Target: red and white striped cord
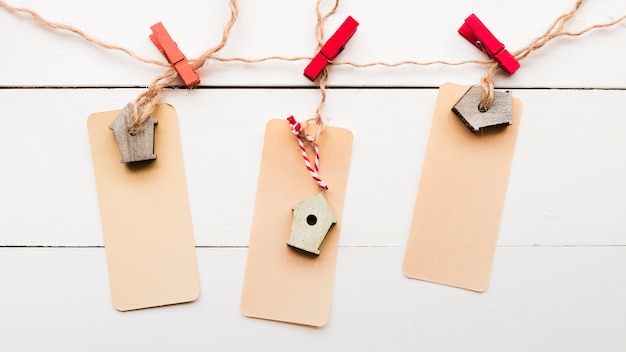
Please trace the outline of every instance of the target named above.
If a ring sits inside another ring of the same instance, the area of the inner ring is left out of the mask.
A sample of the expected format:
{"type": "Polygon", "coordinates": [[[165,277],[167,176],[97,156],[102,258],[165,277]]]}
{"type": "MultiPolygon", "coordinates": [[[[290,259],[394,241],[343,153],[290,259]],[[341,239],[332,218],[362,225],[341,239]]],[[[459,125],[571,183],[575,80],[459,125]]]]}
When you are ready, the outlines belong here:
{"type": "Polygon", "coordinates": [[[322,181],[319,175],[319,148],[317,144],[314,139],[305,133],[303,127],[301,123],[296,121],[294,117],[290,115],[287,119],[290,125],[291,129],[293,135],[297,137],[302,156],[307,170],[318,185],[324,191],[328,189],[327,184],[322,181]],[[314,168],[310,163],[304,143],[305,140],[309,142],[313,148],[315,153],[314,168]]]}

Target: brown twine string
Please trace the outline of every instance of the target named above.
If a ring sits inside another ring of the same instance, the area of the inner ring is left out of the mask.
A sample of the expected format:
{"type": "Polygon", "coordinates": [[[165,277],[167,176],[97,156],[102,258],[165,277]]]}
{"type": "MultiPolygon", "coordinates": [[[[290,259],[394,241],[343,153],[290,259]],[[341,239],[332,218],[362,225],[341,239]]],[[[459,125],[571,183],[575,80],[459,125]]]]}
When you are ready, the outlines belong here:
{"type": "Polygon", "coordinates": [[[236,57],[230,58],[216,57],[212,58],[216,61],[225,62],[233,62],[254,63],[259,63],[276,60],[277,61],[286,61],[290,62],[299,61],[308,61],[312,60],[312,57],[304,56],[289,57],[285,56],[271,56],[267,57],[255,59],[241,58],[236,57]]]}
{"type": "MultiPolygon", "coordinates": [[[[30,15],[35,22],[43,27],[71,32],[96,45],[105,49],[120,51],[141,62],[152,64],[163,67],[172,67],[169,63],[151,59],[144,58],[123,47],[105,42],[96,38],[73,26],[47,20],[34,10],[27,8],[21,8],[10,5],[3,0],[0,0],[0,8],[4,8],[8,12],[14,14],[25,14],[30,15]]],[[[222,62],[260,63],[273,60],[294,62],[292,61],[304,61],[313,59],[309,56],[298,56],[294,57],[280,56],[272,56],[255,59],[241,58],[235,57],[229,58],[219,57],[209,54],[214,53],[222,49],[225,44],[226,37],[236,22],[231,20],[227,23],[222,40],[217,46],[207,51],[197,59],[189,60],[194,70],[200,68],[209,59],[222,62]]],[[[235,16],[238,16],[238,6],[236,1],[230,1],[231,12],[235,12],[235,16]]]]}
{"type": "MultiPolygon", "coordinates": [[[[128,132],[135,133],[141,130],[143,124],[155,110],[156,106],[162,99],[166,88],[174,83],[178,77],[178,73],[174,68],[170,68],[163,74],[151,82],[146,91],[140,94],[135,100],[133,114],[128,132]]],[[[231,31],[238,18],[239,10],[236,0],[229,0],[231,14],[230,19],[224,28],[221,40],[216,46],[205,51],[201,56],[196,59],[190,60],[190,65],[193,70],[201,68],[210,59],[214,58],[216,53],[225,47],[231,31]]]]}
{"type": "Polygon", "coordinates": [[[339,4],[339,0],[335,0],[334,6],[322,17],[321,10],[321,4],[322,0],[318,0],[316,4],[315,11],[316,11],[317,21],[315,31],[318,44],[316,51],[319,51],[324,44],[324,25],[326,20],[337,11],[339,4]]]}
{"type": "Polygon", "coordinates": [[[215,56],[215,54],[225,47],[229,37],[232,29],[236,22],[239,14],[239,10],[238,5],[236,0],[229,0],[229,4],[231,13],[230,19],[226,25],[223,30],[221,41],[215,46],[211,48],[206,51],[199,57],[193,60],[190,60],[190,65],[193,70],[201,69],[209,59],[213,59],[215,56]]]}
{"type": "Polygon", "coordinates": [[[0,6],[12,14],[25,14],[30,15],[35,22],[41,26],[73,33],[98,46],[107,49],[120,51],[141,62],[152,64],[164,67],[170,66],[169,64],[154,60],[144,58],[123,47],[105,42],[95,38],[87,34],[83,31],[75,27],[65,24],[49,21],[44,18],[35,11],[28,8],[20,8],[9,5],[4,0],[0,0],[0,6]]]}
{"type": "Polygon", "coordinates": [[[141,131],[143,123],[147,120],[154,111],[157,104],[163,99],[165,88],[172,85],[178,77],[177,71],[172,67],[151,82],[146,91],[137,96],[133,103],[133,111],[129,128],[129,133],[133,134],[133,135],[141,131]]]}
{"type": "MultiPolygon", "coordinates": [[[[91,36],[76,27],[47,20],[30,8],[20,8],[9,5],[4,0],[0,0],[0,6],[10,13],[18,15],[24,14],[29,16],[38,24],[45,27],[71,32],[96,45],[105,49],[120,51],[138,61],[169,68],[167,71],[152,81],[148,87],[147,91],[139,95],[135,100],[135,105],[132,131],[138,131],[142,125],[163,97],[165,88],[170,87],[176,81],[177,73],[169,63],[144,58],[123,47],[107,43],[91,36]]],[[[437,65],[458,66],[469,64],[490,65],[485,75],[480,79],[483,92],[479,105],[480,110],[486,110],[492,106],[494,97],[494,81],[493,77],[500,66],[493,60],[469,60],[457,62],[438,60],[422,62],[408,60],[394,63],[380,62],[363,63],[349,62],[335,62],[330,65],[345,65],[357,68],[377,67],[397,67],[406,65],[421,66],[437,65]]],[[[564,26],[577,12],[585,0],[577,0],[573,8],[568,12],[558,17],[541,36],[537,37],[527,46],[511,54],[519,61],[525,58],[532,52],[541,48],[550,41],[561,36],[580,36],[592,30],[609,27],[626,20],[626,15],[609,22],[590,26],[577,32],[565,31],[564,26]]],[[[273,56],[255,59],[233,57],[229,58],[219,57],[214,55],[226,45],[229,36],[238,16],[238,6],[236,0],[229,0],[231,15],[230,21],[226,25],[223,32],[222,39],[216,46],[204,52],[199,58],[190,60],[190,64],[194,70],[201,68],[209,60],[224,62],[260,63],[273,60],[284,61],[308,61],[313,57],[301,56],[290,57],[284,56],[273,56]]],[[[323,16],[320,9],[322,0],[318,0],[316,4],[316,14],[317,18],[316,35],[319,50],[323,44],[324,38],[324,23],[338,8],[339,0],[335,0],[333,8],[323,16]]],[[[322,112],[326,99],[326,92],[328,77],[327,67],[320,75],[319,83],[321,99],[313,118],[306,121],[315,123],[324,127],[322,112]]]]}
{"type": "MultiPolygon", "coordinates": [[[[530,44],[523,48],[512,53],[515,58],[520,61],[527,57],[532,52],[542,47],[550,41],[561,36],[580,36],[592,30],[609,27],[621,22],[626,19],[626,14],[615,20],[605,23],[592,25],[577,32],[572,32],[564,30],[564,26],[573,18],[582,5],[585,0],[577,0],[573,8],[568,12],[558,17],[546,31],[540,36],[534,39],[530,44]]],[[[492,60],[491,65],[486,74],[481,79],[481,85],[483,90],[479,104],[479,110],[486,111],[493,105],[494,99],[494,81],[493,76],[500,66],[492,60]]]]}
{"type": "Polygon", "coordinates": [[[314,123],[318,125],[317,133],[314,139],[317,142],[321,134],[324,130],[326,125],[324,120],[322,116],[322,110],[325,104],[326,100],[327,92],[326,90],[328,78],[328,70],[326,66],[320,74],[319,81],[319,85],[321,97],[315,113],[314,118],[306,120],[306,123],[314,123]]]}
{"type": "MultiPolygon", "coordinates": [[[[327,91],[326,91],[328,79],[328,65],[322,71],[319,77],[319,85],[321,97],[318,105],[316,109],[314,117],[305,121],[307,123],[315,123],[318,127],[315,139],[316,142],[325,128],[325,122],[322,116],[322,111],[326,101],[327,91]]],[[[324,26],[327,19],[337,11],[339,4],[339,0],[335,0],[334,5],[326,14],[322,15],[321,4],[323,0],[317,0],[315,9],[317,20],[315,31],[317,42],[317,46],[316,51],[319,51],[324,44],[324,26]]]]}
{"type": "Polygon", "coordinates": [[[382,62],[362,63],[357,63],[348,61],[346,62],[334,62],[330,64],[335,65],[346,65],[358,68],[364,68],[380,66],[383,67],[398,67],[407,65],[420,66],[442,65],[449,66],[459,66],[469,64],[474,64],[483,65],[490,64],[494,61],[488,60],[467,60],[456,62],[451,62],[443,60],[438,60],[422,62],[409,60],[405,61],[391,63],[382,62]]]}

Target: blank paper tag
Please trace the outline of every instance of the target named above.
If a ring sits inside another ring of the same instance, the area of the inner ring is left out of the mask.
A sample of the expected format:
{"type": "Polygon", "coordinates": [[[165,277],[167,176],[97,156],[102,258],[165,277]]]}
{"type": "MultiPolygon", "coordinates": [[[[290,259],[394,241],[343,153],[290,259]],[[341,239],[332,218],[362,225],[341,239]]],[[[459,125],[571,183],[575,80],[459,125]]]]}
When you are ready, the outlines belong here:
{"type": "Polygon", "coordinates": [[[121,156],[113,134],[109,126],[120,111],[103,112],[90,115],[88,125],[100,208],[112,301],[115,308],[124,311],[193,301],[199,296],[199,278],[181,144],[175,110],[171,105],[160,104],[152,115],[158,122],[155,132],[155,152],[157,159],[152,161],[131,163],[120,163],[121,156]]]}
{"type": "Polygon", "coordinates": [[[440,88],[424,162],[403,268],[404,274],[409,277],[481,292],[488,288],[496,245],[520,120],[522,102],[513,98],[513,125],[506,127],[495,127],[472,133],[450,109],[469,88],[447,83],[440,88]]]}
{"type": "MultiPolygon", "coordinates": [[[[323,326],[329,319],[339,238],[342,224],[342,216],[348,176],[353,137],[350,131],[339,128],[327,127],[319,138],[320,156],[320,176],[330,187],[325,193],[326,200],[337,219],[337,224],[331,228],[320,248],[320,256],[315,256],[289,247],[286,243],[290,237],[293,205],[320,192],[319,188],[305,168],[296,137],[292,133],[288,122],[284,120],[272,120],[267,124],[254,214],[241,305],[241,310],[246,316],[315,326],[323,326]]],[[[315,131],[308,131],[311,136],[315,131]]]]}

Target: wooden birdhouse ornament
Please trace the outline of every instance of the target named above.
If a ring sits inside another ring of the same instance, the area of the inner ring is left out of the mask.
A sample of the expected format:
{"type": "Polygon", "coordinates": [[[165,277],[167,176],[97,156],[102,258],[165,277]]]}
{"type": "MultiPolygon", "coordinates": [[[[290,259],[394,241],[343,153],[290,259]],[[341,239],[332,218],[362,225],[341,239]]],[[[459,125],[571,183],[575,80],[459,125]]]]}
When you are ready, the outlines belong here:
{"type": "MultiPolygon", "coordinates": [[[[478,105],[481,99],[482,91],[481,86],[472,86],[467,91],[454,106],[452,110],[472,132],[476,132],[486,127],[508,125],[512,124],[513,118],[512,110],[513,100],[512,94],[508,91],[504,92],[498,91],[494,91],[494,100],[492,105],[486,108],[478,105]]],[[[471,14],[464,22],[457,32],[476,47],[498,63],[500,67],[510,74],[514,74],[520,66],[517,58],[507,51],[505,47],[478,18],[475,14],[471,14]]]]}
{"type": "Polygon", "coordinates": [[[514,100],[510,91],[494,91],[494,103],[489,109],[484,111],[479,108],[479,103],[482,93],[482,87],[475,85],[470,88],[453,107],[452,111],[457,115],[470,131],[476,132],[484,128],[493,126],[510,125],[513,121],[512,105],[514,100]]]}
{"type": "Polygon", "coordinates": [[[292,222],[291,235],[287,245],[316,255],[320,254],[320,247],[330,229],[337,221],[324,197],[323,191],[315,196],[309,198],[293,206],[293,218],[292,222]]]}
{"type": "Polygon", "coordinates": [[[121,111],[109,127],[113,132],[121,153],[121,162],[124,163],[151,160],[156,159],[154,152],[154,133],[157,120],[150,116],[143,124],[141,130],[136,133],[131,133],[129,130],[134,104],[129,102],[125,108],[121,111]]]}

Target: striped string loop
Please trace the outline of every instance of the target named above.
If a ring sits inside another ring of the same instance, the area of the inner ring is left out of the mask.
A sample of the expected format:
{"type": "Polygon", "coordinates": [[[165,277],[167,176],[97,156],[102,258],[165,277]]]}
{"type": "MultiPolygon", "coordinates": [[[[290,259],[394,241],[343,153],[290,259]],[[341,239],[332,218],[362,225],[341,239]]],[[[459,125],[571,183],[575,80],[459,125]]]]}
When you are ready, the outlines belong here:
{"type": "Polygon", "coordinates": [[[307,170],[320,188],[324,191],[328,190],[328,185],[322,181],[319,175],[319,165],[320,159],[319,146],[313,138],[305,133],[304,129],[301,123],[296,121],[294,117],[290,115],[287,119],[290,125],[292,134],[297,137],[301,153],[307,170]],[[314,165],[312,166],[309,159],[304,142],[307,141],[313,148],[315,154],[314,165]]]}

